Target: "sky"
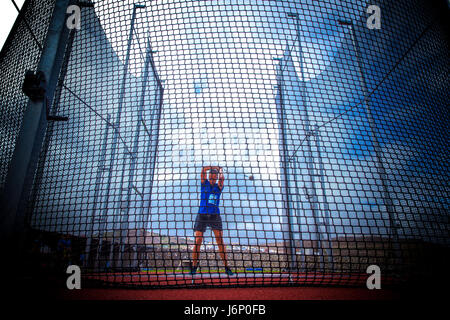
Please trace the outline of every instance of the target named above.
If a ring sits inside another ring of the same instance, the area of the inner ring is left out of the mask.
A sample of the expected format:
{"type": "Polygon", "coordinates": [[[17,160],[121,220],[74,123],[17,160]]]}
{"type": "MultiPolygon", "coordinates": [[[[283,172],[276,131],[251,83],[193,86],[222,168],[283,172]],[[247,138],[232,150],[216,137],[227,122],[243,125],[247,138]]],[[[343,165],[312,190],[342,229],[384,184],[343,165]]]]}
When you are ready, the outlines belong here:
{"type": "MultiPolygon", "coordinates": [[[[11,0],[4,0],[0,2],[0,48],[2,48],[17,17],[18,13],[16,9],[11,0]]],[[[25,0],[15,0],[18,7],[21,8],[25,0]]]]}

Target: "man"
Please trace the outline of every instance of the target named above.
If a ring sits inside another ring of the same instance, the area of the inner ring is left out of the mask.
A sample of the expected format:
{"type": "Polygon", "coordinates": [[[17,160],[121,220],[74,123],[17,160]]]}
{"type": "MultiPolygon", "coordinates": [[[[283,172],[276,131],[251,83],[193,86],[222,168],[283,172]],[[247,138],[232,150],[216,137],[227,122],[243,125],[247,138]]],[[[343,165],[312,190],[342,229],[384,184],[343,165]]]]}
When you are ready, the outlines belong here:
{"type": "Polygon", "coordinates": [[[192,257],[191,274],[195,275],[198,265],[198,258],[200,249],[203,239],[203,234],[206,230],[208,226],[212,229],[215,236],[216,242],[219,248],[219,252],[224,264],[226,274],[233,275],[233,273],[229,267],[227,262],[225,248],[223,241],[222,222],[220,214],[219,205],[220,198],[224,185],[224,175],[221,167],[213,166],[202,167],[201,178],[201,198],[200,207],[196,219],[194,227],[195,235],[195,243],[192,257]],[[207,178],[207,173],[209,170],[209,181],[207,178]]]}

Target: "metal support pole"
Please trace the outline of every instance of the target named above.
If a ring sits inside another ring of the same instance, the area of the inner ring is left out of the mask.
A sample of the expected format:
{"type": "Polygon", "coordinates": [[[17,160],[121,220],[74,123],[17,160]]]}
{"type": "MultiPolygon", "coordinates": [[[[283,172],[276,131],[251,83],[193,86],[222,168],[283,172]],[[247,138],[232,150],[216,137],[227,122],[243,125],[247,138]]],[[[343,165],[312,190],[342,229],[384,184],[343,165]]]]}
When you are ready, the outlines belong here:
{"type": "MultiPolygon", "coordinates": [[[[32,191],[29,208],[27,208],[28,212],[27,213],[28,217],[26,218],[31,218],[32,214],[33,214],[38,194],[40,188],[49,146],[52,138],[55,124],[54,122],[49,122],[47,128],[39,160],[37,166],[35,177],[32,188],[32,191]]],[[[60,104],[60,100],[62,92],[62,85],[64,82],[72,49],[72,47],[75,36],[76,29],[72,29],[69,34],[67,45],[65,49],[64,57],[59,76],[54,99],[52,111],[53,114],[57,114],[59,109],[60,104]]]]}
{"type": "Polygon", "coordinates": [[[286,200],[284,201],[285,205],[286,213],[288,221],[288,246],[287,250],[290,258],[290,262],[289,271],[297,271],[297,262],[295,250],[295,245],[294,241],[292,237],[292,210],[291,206],[292,204],[292,200],[290,186],[289,172],[288,167],[290,162],[288,160],[289,158],[287,152],[285,130],[285,121],[284,117],[285,111],[284,107],[283,86],[283,68],[282,61],[280,58],[280,76],[278,82],[278,88],[280,103],[280,128],[282,139],[282,152],[284,160],[283,163],[283,167],[284,183],[286,190],[286,200]]]}
{"type": "MultiPolygon", "coordinates": [[[[26,204],[30,196],[32,181],[37,165],[47,126],[45,99],[37,102],[30,100],[24,114],[23,120],[7,175],[1,203],[2,212],[1,219],[1,241],[13,255],[19,257],[23,249],[26,228],[25,215],[26,204]]],[[[68,34],[68,30],[65,26],[66,9],[70,0],[55,1],[55,5],[37,70],[43,72],[47,81],[46,95],[49,101],[53,100],[54,92],[63,58],[68,34]]],[[[8,260],[8,263],[13,263],[13,260],[8,260]]],[[[15,263],[21,263],[15,259],[15,263]]]]}
{"type": "MultiPolygon", "coordinates": [[[[142,89],[139,104],[138,120],[136,125],[134,141],[132,152],[132,156],[129,174],[126,203],[127,210],[126,221],[128,228],[128,223],[129,217],[131,192],[133,185],[134,174],[136,166],[138,149],[139,145],[139,133],[141,129],[141,125],[143,121],[143,111],[144,107],[146,90],[148,79],[149,68],[152,52],[150,42],[150,36],[148,40],[147,51],[147,55],[144,67],[142,89]]],[[[133,255],[133,267],[136,267],[138,252],[138,241],[139,237],[138,233],[139,227],[136,227],[136,250],[133,255]]]]}
{"type": "MultiPolygon", "coordinates": [[[[126,88],[126,79],[128,71],[129,58],[130,58],[131,43],[133,35],[134,25],[136,17],[136,10],[139,8],[145,8],[145,5],[139,5],[135,4],[133,10],[130,30],[128,40],[126,56],[124,66],[124,74],[122,80],[121,89],[118,108],[116,118],[114,125],[114,133],[112,145],[112,153],[110,163],[110,167],[113,168],[115,160],[117,146],[118,144],[120,123],[123,105],[125,92],[126,88]]],[[[124,241],[126,240],[128,230],[121,230],[120,243],[119,262],[122,266],[122,254],[125,247],[124,241]]],[[[112,177],[112,170],[108,178],[108,192],[112,177]]],[[[122,193],[123,177],[123,171],[122,174],[122,181],[120,187],[120,193],[122,193]]],[[[120,202],[119,211],[122,211],[122,206],[120,202]]],[[[122,229],[122,223],[120,223],[121,227],[122,229]]],[[[122,219],[119,220],[122,222],[122,219]]]]}
{"type": "MultiPolygon", "coordinates": [[[[106,156],[109,131],[110,121],[111,117],[110,114],[107,114],[107,120],[105,132],[103,139],[101,152],[99,164],[97,171],[94,194],[94,199],[91,220],[89,235],[87,239],[86,246],[86,255],[85,260],[86,266],[88,265],[90,250],[93,234],[94,226],[97,221],[102,226],[104,222],[105,217],[105,208],[103,208],[103,212],[100,214],[98,219],[96,220],[97,205],[101,206],[102,203],[98,201],[100,191],[101,181],[103,177],[104,172],[110,172],[111,168],[105,166],[106,160],[106,156]]],[[[96,251],[96,255],[94,263],[94,268],[96,271],[98,267],[99,257],[103,242],[103,232],[102,228],[99,228],[99,237],[98,250],[96,251]]]]}
{"type": "MultiPolygon", "coordinates": [[[[155,67],[153,59],[152,58],[151,63],[153,74],[156,79],[158,89],[155,98],[154,102],[152,105],[151,121],[154,126],[155,134],[151,134],[143,121],[144,128],[151,139],[149,144],[147,144],[146,151],[146,160],[150,159],[151,166],[149,176],[151,177],[150,181],[149,190],[148,194],[149,194],[148,204],[149,212],[147,216],[146,223],[143,227],[144,231],[144,245],[146,242],[146,232],[145,230],[149,222],[149,218],[151,214],[152,200],[154,177],[155,172],[156,168],[156,160],[158,155],[159,137],[159,130],[162,111],[164,89],[163,89],[161,80],[160,80],[155,67]],[[152,151],[154,137],[156,137],[154,144],[154,150],[152,154],[149,153],[152,151]]],[[[146,177],[147,175],[147,166],[148,162],[146,162],[143,176],[146,177]]]]}
{"type": "Polygon", "coordinates": [[[308,198],[312,211],[316,233],[318,250],[320,251],[321,268],[323,268],[324,264],[322,245],[322,238],[318,220],[319,220],[319,216],[318,199],[315,182],[315,176],[316,178],[314,163],[311,141],[310,137],[313,135],[311,131],[309,117],[306,102],[304,98],[306,95],[306,88],[304,82],[305,78],[303,68],[303,55],[300,34],[300,16],[296,13],[289,13],[288,16],[296,19],[296,27],[299,49],[299,62],[301,73],[301,80],[303,84],[304,91],[302,95],[305,115],[304,124],[304,130],[306,135],[307,149],[307,166],[310,185],[305,186],[307,193],[310,189],[312,194],[308,194],[308,198]]]}
{"type": "MultiPolygon", "coordinates": [[[[299,179],[295,178],[294,181],[295,185],[295,193],[294,195],[296,200],[294,202],[292,198],[293,207],[293,211],[297,213],[298,211],[299,213],[301,209],[300,202],[300,195],[299,190],[300,192],[301,188],[299,185],[299,179]]],[[[300,262],[299,271],[304,272],[306,269],[306,262],[305,255],[300,253],[300,262]]],[[[298,169],[295,164],[299,162],[296,160],[296,156],[294,156],[292,161],[288,162],[292,164],[292,169],[294,176],[295,177],[297,177],[299,173],[297,171],[298,169]]],[[[303,232],[302,231],[300,226],[299,228],[299,248],[304,248],[303,232]]]]}
{"type": "Polygon", "coordinates": [[[325,236],[327,243],[327,247],[325,250],[327,254],[329,265],[332,272],[334,269],[334,265],[333,256],[332,243],[330,239],[331,232],[330,227],[330,215],[329,204],[327,200],[326,194],[326,190],[324,178],[324,166],[320,148],[320,134],[318,128],[315,128],[314,133],[315,131],[315,137],[316,147],[318,155],[319,167],[319,173],[318,175],[320,179],[320,183],[323,195],[323,211],[325,216],[321,218],[325,221],[323,222],[325,229],[325,236]]]}
{"type": "Polygon", "coordinates": [[[350,26],[352,41],[355,50],[358,68],[358,71],[362,85],[364,94],[364,105],[370,129],[371,141],[374,147],[376,161],[377,167],[377,171],[380,177],[382,188],[382,198],[388,214],[390,225],[390,237],[392,237],[391,241],[393,241],[393,253],[395,258],[400,249],[398,241],[397,227],[394,216],[395,211],[393,207],[393,202],[390,196],[388,187],[386,170],[382,161],[382,152],[378,138],[375,133],[376,127],[369,104],[368,90],[364,74],[362,70],[361,61],[361,54],[354,27],[353,21],[346,21],[340,20],[337,22],[341,25],[345,25],[350,26]]]}

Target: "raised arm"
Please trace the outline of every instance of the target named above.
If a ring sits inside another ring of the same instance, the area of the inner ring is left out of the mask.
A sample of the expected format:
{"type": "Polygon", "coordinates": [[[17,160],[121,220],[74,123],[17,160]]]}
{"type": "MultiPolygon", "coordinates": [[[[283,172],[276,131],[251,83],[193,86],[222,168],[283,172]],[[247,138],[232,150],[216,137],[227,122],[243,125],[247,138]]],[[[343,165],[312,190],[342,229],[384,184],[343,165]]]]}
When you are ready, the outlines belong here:
{"type": "Polygon", "coordinates": [[[207,177],[207,171],[211,170],[213,168],[210,166],[206,166],[202,168],[201,177],[201,182],[202,184],[206,181],[207,177]]]}
{"type": "Polygon", "coordinates": [[[218,185],[221,190],[223,189],[224,185],[224,180],[225,180],[222,168],[220,166],[219,168],[219,180],[218,185]]]}

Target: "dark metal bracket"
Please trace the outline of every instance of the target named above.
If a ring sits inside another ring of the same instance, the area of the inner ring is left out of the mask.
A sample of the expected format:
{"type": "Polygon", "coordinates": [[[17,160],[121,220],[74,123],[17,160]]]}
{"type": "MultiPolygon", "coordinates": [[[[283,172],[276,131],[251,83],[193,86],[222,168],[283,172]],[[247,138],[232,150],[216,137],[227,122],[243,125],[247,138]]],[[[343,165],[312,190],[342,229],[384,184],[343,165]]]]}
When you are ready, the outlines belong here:
{"type": "Polygon", "coordinates": [[[39,102],[44,101],[46,110],[46,119],[49,121],[68,121],[68,117],[62,116],[50,115],[49,104],[48,99],[46,95],[46,90],[47,82],[44,73],[41,71],[37,71],[35,74],[32,70],[27,70],[26,72],[24,81],[22,86],[22,90],[26,96],[27,96],[34,102],[39,102]]]}

